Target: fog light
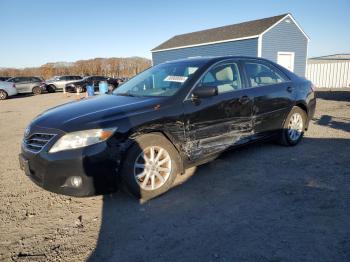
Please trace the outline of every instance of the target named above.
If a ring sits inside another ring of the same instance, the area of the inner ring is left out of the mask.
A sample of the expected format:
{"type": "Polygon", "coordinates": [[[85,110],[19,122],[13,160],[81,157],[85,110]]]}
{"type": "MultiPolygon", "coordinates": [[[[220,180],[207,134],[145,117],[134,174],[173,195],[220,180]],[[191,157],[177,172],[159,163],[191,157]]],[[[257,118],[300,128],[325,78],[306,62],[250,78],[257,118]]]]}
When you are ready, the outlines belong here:
{"type": "Polygon", "coordinates": [[[70,177],[69,181],[72,187],[73,187],[77,188],[81,186],[82,182],[82,178],[79,176],[74,176],[70,177]]]}

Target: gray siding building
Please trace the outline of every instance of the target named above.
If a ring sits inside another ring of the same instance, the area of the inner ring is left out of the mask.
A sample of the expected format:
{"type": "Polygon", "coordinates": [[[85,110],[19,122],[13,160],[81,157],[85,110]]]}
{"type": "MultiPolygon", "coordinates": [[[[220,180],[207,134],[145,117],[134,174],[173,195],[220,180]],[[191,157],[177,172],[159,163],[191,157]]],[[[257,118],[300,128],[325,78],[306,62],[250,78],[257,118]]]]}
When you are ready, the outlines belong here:
{"type": "Polygon", "coordinates": [[[337,54],[335,55],[331,55],[319,57],[312,58],[308,60],[307,69],[306,75],[307,79],[311,80],[316,87],[321,88],[350,88],[350,54],[337,54]]]}
{"type": "Polygon", "coordinates": [[[237,24],[216,28],[175,36],[151,50],[153,63],[154,65],[168,61],[199,56],[226,56],[230,55],[237,56],[242,56],[263,57],[278,63],[290,70],[301,76],[305,76],[307,53],[307,49],[309,38],[295,20],[290,13],[281,15],[237,24]]]}

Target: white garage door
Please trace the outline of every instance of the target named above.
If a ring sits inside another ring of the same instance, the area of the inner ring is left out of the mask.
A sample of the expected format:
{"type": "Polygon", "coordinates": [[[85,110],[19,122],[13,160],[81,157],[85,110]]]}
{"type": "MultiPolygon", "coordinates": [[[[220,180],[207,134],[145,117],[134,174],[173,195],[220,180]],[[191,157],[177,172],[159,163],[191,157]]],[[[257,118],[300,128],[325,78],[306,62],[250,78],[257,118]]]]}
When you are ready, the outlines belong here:
{"type": "Polygon", "coordinates": [[[282,66],[293,72],[294,70],[294,52],[278,52],[277,59],[277,63],[282,66]]]}

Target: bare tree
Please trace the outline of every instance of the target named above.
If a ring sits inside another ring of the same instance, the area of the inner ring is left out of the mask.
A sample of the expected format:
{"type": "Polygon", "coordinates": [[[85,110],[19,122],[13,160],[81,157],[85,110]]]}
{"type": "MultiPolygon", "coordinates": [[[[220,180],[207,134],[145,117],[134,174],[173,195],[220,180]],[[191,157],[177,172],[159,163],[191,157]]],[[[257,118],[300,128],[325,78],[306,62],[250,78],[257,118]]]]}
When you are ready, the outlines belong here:
{"type": "Polygon", "coordinates": [[[130,58],[97,58],[86,60],[80,60],[73,63],[60,62],[54,63],[48,63],[39,67],[26,68],[22,69],[10,68],[4,68],[0,69],[0,76],[38,76],[47,79],[57,75],[102,75],[112,77],[131,77],[148,68],[151,66],[151,61],[147,59],[138,57],[132,57],[130,58]]]}

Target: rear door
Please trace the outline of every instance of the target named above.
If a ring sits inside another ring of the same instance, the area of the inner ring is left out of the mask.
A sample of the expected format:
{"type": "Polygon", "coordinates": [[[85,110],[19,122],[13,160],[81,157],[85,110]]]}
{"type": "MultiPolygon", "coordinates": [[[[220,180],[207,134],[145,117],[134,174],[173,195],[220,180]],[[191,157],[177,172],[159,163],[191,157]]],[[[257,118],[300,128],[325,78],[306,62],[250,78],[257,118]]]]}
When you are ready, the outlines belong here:
{"type": "Polygon", "coordinates": [[[239,60],[230,60],[218,64],[212,67],[202,78],[195,88],[200,88],[203,86],[217,86],[219,95],[206,98],[198,99],[191,99],[191,95],[184,101],[184,105],[187,143],[186,148],[186,153],[192,161],[193,160],[220,152],[233,145],[243,143],[248,141],[252,131],[252,111],[253,101],[248,89],[244,89],[245,82],[240,71],[241,66],[239,60]]]}
{"type": "Polygon", "coordinates": [[[291,80],[282,72],[277,68],[268,62],[257,60],[249,60],[244,62],[245,66],[244,66],[250,87],[254,92],[253,122],[254,132],[257,138],[270,135],[274,132],[281,129],[286,116],[293,106],[295,93],[291,80]]]}
{"type": "Polygon", "coordinates": [[[31,77],[29,81],[30,81],[30,92],[32,92],[32,89],[37,86],[41,86],[43,82],[43,80],[37,77],[31,77]]]}

